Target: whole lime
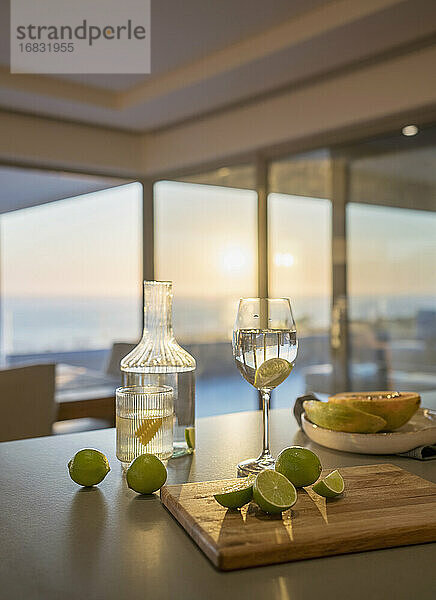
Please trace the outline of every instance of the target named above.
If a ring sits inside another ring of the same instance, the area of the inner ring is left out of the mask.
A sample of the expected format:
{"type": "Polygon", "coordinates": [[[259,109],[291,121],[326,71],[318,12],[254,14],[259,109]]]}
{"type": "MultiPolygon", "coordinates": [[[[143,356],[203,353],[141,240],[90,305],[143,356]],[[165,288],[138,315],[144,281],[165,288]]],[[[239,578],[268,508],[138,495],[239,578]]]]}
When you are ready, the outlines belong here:
{"type": "Polygon", "coordinates": [[[82,486],[88,487],[99,484],[106,476],[110,469],[109,463],[107,457],[99,451],[94,449],[82,449],[76,453],[74,457],[69,461],[68,466],[70,476],[73,481],[82,486]]]}
{"type": "Polygon", "coordinates": [[[309,449],[297,446],[293,446],[285,449],[279,454],[275,464],[275,470],[287,477],[290,482],[296,487],[304,487],[312,484],[318,479],[321,473],[322,469],[321,463],[317,455],[309,449]]]}
{"type": "Polygon", "coordinates": [[[159,458],[152,454],[144,453],[133,460],[126,472],[126,478],[128,487],[141,494],[150,494],[162,487],[167,478],[167,472],[166,468],[159,458]]]}

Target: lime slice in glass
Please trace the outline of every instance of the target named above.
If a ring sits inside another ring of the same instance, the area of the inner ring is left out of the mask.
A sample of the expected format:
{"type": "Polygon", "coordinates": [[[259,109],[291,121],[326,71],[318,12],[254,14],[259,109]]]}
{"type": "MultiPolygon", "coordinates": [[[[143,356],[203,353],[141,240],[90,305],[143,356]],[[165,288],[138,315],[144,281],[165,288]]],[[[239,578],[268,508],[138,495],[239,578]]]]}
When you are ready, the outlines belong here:
{"type": "Polygon", "coordinates": [[[154,438],[157,433],[161,428],[163,423],[163,417],[155,417],[157,418],[144,419],[134,433],[135,437],[139,440],[141,444],[145,446],[154,438]]]}
{"type": "Polygon", "coordinates": [[[195,448],[195,427],[189,427],[185,428],[185,440],[187,445],[190,450],[194,450],[195,448]]]}
{"type": "Polygon", "coordinates": [[[274,358],[267,360],[256,370],[254,382],[254,386],[258,389],[273,389],[285,380],[291,372],[293,367],[288,361],[282,358],[274,358]]]}
{"type": "Polygon", "coordinates": [[[253,475],[238,482],[226,488],[220,493],[214,495],[215,500],[222,506],[226,508],[235,509],[240,508],[251,501],[253,494],[253,484],[256,477],[253,475]]]}
{"type": "Polygon", "coordinates": [[[293,484],[282,474],[272,470],[266,470],[259,473],[256,477],[253,488],[253,499],[264,512],[271,514],[280,513],[288,509],[295,504],[297,497],[297,492],[293,484]]]}
{"type": "Polygon", "coordinates": [[[335,470],[326,477],[315,484],[312,488],[317,494],[327,498],[332,498],[337,496],[343,493],[344,489],[344,481],[338,470],[335,470]]]}

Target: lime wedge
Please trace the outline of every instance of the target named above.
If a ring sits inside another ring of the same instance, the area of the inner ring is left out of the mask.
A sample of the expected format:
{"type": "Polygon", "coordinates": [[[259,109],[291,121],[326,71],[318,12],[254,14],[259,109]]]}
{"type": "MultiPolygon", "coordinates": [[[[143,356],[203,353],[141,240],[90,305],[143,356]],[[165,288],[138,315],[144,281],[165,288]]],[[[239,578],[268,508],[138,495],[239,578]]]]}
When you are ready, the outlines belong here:
{"type": "Polygon", "coordinates": [[[259,473],[255,480],[253,488],[253,499],[264,512],[271,514],[280,513],[288,509],[295,504],[297,497],[297,492],[293,484],[282,474],[272,470],[266,470],[259,473]]]}
{"type": "Polygon", "coordinates": [[[251,476],[226,488],[220,493],[214,495],[215,500],[222,506],[227,508],[234,509],[240,508],[251,501],[253,494],[253,484],[256,476],[251,476]]]}
{"type": "Polygon", "coordinates": [[[189,449],[194,450],[195,448],[195,427],[189,427],[185,428],[185,440],[187,445],[189,449]]]}
{"type": "Polygon", "coordinates": [[[254,382],[254,386],[258,389],[273,389],[285,380],[291,372],[293,366],[286,360],[282,358],[273,358],[266,361],[256,370],[254,382]]]}
{"type": "Polygon", "coordinates": [[[312,488],[316,493],[324,497],[328,498],[332,498],[337,496],[343,493],[344,489],[344,481],[338,470],[335,470],[326,477],[315,484],[312,488]]]}

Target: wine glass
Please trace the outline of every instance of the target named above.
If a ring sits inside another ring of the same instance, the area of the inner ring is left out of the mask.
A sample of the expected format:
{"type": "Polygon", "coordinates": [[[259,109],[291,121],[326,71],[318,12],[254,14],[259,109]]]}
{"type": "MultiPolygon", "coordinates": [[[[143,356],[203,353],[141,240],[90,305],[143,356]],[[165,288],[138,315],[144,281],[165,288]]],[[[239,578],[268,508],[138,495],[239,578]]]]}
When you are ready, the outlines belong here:
{"type": "Polygon", "coordinates": [[[240,300],[233,335],[233,355],[237,366],[243,377],[261,392],[263,412],[263,449],[258,458],[246,460],[238,464],[238,476],[246,476],[273,467],[275,462],[270,452],[269,445],[269,411],[271,391],[286,379],[291,372],[296,358],[298,345],[296,329],[289,298],[272,299],[268,298],[248,298],[240,300]]]}

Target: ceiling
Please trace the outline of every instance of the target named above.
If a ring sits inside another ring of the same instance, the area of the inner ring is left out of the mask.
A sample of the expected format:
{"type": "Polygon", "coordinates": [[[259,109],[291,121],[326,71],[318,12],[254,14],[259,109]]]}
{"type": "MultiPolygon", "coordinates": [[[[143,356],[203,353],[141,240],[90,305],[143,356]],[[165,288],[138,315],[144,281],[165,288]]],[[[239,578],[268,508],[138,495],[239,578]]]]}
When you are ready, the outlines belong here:
{"type": "Polygon", "coordinates": [[[403,152],[394,152],[372,157],[368,157],[357,160],[352,163],[353,169],[367,173],[382,175],[387,177],[435,186],[436,184],[436,157],[435,146],[418,148],[403,152]]]}
{"type": "MultiPolygon", "coordinates": [[[[136,83],[149,79],[206,55],[293,17],[299,13],[325,3],[329,0],[183,0],[151,0],[151,22],[152,32],[151,43],[152,73],[147,75],[60,75],[56,78],[74,81],[112,90],[120,90],[125,89],[136,83]]],[[[0,40],[0,65],[9,66],[9,43],[8,36],[2,36],[0,40]]],[[[9,23],[9,3],[2,0],[0,4],[0,23],[9,23]]]]}
{"type": "Polygon", "coordinates": [[[0,0],[0,109],[22,112],[133,131],[150,131],[163,128],[272,93],[312,80],[392,52],[405,52],[411,45],[424,42],[436,33],[436,3],[432,0],[247,0],[152,0],[152,73],[148,75],[10,75],[8,66],[9,28],[8,1],[0,0]]]}
{"type": "MultiPolygon", "coordinates": [[[[77,196],[129,183],[130,180],[116,178],[87,176],[59,171],[49,171],[11,167],[0,167],[0,214],[77,196]]],[[[375,176],[381,176],[389,180],[389,191],[395,181],[424,184],[431,186],[436,186],[436,157],[433,146],[429,147],[415,148],[401,152],[397,151],[351,160],[353,173],[362,171],[366,185],[375,176]]],[[[330,155],[326,149],[305,155],[284,159],[273,163],[271,184],[275,191],[293,194],[324,197],[329,197],[324,188],[328,178],[325,171],[329,164],[330,155]],[[297,167],[302,162],[301,169],[297,167]]],[[[254,166],[250,164],[222,168],[212,171],[179,179],[188,182],[253,189],[255,184],[254,166]]],[[[435,199],[433,188],[429,197],[433,208],[435,199]]]]}
{"type": "Polygon", "coordinates": [[[83,176],[70,173],[42,171],[9,167],[0,167],[0,213],[3,213],[39,205],[58,200],[113,187],[127,183],[127,181],[113,178],[83,176]]]}

